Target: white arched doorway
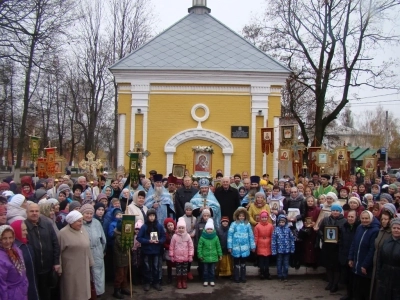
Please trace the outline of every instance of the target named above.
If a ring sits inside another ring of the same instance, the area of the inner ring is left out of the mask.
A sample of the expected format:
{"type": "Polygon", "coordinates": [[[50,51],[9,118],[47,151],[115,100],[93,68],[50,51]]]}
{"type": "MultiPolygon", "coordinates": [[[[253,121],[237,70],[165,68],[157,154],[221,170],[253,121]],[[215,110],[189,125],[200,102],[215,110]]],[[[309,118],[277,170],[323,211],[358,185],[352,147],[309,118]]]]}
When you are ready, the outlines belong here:
{"type": "Polygon", "coordinates": [[[165,145],[164,150],[167,156],[166,163],[166,169],[167,173],[171,171],[173,166],[174,158],[174,154],[176,151],[177,146],[187,141],[200,139],[212,142],[218,145],[222,150],[224,157],[224,175],[229,176],[231,172],[231,157],[233,153],[233,145],[231,141],[223,135],[215,131],[206,129],[199,128],[195,128],[182,131],[174,135],[167,141],[165,145]]]}

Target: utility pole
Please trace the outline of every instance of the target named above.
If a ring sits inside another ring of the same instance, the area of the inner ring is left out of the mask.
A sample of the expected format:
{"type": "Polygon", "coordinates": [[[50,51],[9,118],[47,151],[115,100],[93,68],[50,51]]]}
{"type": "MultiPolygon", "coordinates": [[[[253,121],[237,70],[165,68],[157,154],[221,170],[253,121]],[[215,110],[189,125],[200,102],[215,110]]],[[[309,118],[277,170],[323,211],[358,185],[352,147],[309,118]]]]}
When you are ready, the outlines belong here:
{"type": "Polygon", "coordinates": [[[385,128],[386,126],[386,137],[385,146],[386,150],[385,163],[385,171],[387,174],[388,170],[388,161],[389,151],[388,153],[389,145],[389,136],[388,119],[388,111],[386,111],[385,128]]]}

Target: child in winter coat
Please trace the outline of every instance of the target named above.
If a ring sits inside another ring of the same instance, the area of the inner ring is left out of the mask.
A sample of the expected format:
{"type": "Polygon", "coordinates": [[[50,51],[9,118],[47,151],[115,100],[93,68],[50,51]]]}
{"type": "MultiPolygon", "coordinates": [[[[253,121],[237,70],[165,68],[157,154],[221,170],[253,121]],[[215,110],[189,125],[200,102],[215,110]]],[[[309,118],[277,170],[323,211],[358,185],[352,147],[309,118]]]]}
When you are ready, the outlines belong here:
{"type": "Polygon", "coordinates": [[[288,226],[287,216],[283,215],[278,215],[278,226],[274,230],[272,236],[272,240],[271,245],[272,255],[277,255],[277,268],[278,278],[282,281],[287,281],[289,263],[290,253],[294,253],[295,250],[294,237],[291,231],[288,226]]]}
{"type": "Polygon", "coordinates": [[[142,266],[141,265],[141,245],[137,240],[137,236],[143,224],[143,221],[139,219],[135,224],[135,234],[134,245],[133,245],[131,253],[132,257],[132,283],[136,285],[141,283],[142,266]]]}
{"type": "Polygon", "coordinates": [[[174,261],[176,265],[177,285],[177,289],[186,289],[188,276],[187,277],[188,264],[193,261],[194,249],[193,242],[190,236],[186,231],[186,222],[182,216],[178,221],[176,233],[173,236],[169,248],[169,255],[173,263],[174,261]]]}
{"type": "Polygon", "coordinates": [[[172,281],[172,268],[176,266],[175,265],[171,260],[169,255],[169,251],[171,240],[176,230],[176,222],[171,218],[166,218],[164,221],[164,226],[166,234],[166,239],[163,246],[164,246],[164,257],[166,261],[167,267],[167,282],[169,285],[172,281]]]}
{"type": "Polygon", "coordinates": [[[253,233],[252,228],[249,222],[249,214],[245,207],[239,207],[235,212],[233,216],[234,221],[230,226],[228,233],[228,237],[227,244],[228,250],[233,257],[234,263],[234,281],[237,283],[241,282],[246,283],[246,257],[250,256],[250,251],[254,252],[256,247],[255,246],[254,237],[253,233]]]}
{"type": "Polygon", "coordinates": [[[123,299],[125,298],[120,294],[129,295],[131,291],[127,290],[128,285],[127,278],[129,267],[129,259],[127,251],[123,250],[121,238],[122,224],[122,220],[118,219],[116,222],[116,227],[114,230],[114,235],[115,241],[113,249],[114,263],[115,270],[114,291],[113,297],[117,299],[123,299]]]}
{"type": "Polygon", "coordinates": [[[157,291],[162,291],[162,288],[160,284],[160,281],[162,269],[162,265],[159,260],[162,260],[161,251],[166,238],[164,229],[162,225],[158,223],[155,209],[149,209],[147,212],[147,219],[145,224],[141,228],[138,235],[137,240],[141,245],[144,266],[144,291],[149,291],[151,283],[157,291]],[[158,240],[156,237],[157,234],[158,240]]]}
{"type": "MultiPolygon", "coordinates": [[[[211,213],[209,209],[203,209],[202,213],[200,217],[198,217],[195,227],[195,232],[194,245],[196,251],[197,249],[199,240],[201,236],[207,222],[211,217],[211,213]]],[[[201,260],[198,260],[198,267],[197,269],[200,279],[202,278],[204,272],[203,263],[201,260]]]]}
{"type": "MultiPolygon", "coordinates": [[[[182,218],[183,218],[186,224],[186,230],[192,239],[193,242],[196,234],[196,229],[195,227],[196,223],[196,219],[193,215],[193,206],[190,202],[186,202],[188,203],[185,203],[185,213],[182,218]]],[[[193,276],[191,272],[191,262],[188,262],[188,267],[187,276],[188,280],[193,280],[193,276]]]]}
{"type": "Polygon", "coordinates": [[[218,262],[217,268],[217,272],[218,276],[224,277],[228,277],[232,275],[232,268],[233,264],[232,257],[228,251],[227,244],[228,233],[229,227],[229,217],[225,216],[221,218],[221,225],[217,230],[217,234],[220,241],[221,246],[223,255],[222,256],[222,260],[218,262]]]}
{"type": "Polygon", "coordinates": [[[266,279],[270,280],[271,278],[269,271],[269,258],[271,255],[271,240],[274,229],[273,225],[268,222],[269,216],[267,211],[262,211],[260,215],[260,221],[254,229],[254,235],[256,247],[256,252],[257,252],[260,271],[260,279],[266,279]]]}
{"type": "Polygon", "coordinates": [[[211,287],[215,287],[215,263],[222,259],[222,251],[220,243],[216,233],[214,229],[214,223],[212,219],[208,219],[204,230],[200,238],[197,251],[199,260],[203,262],[204,269],[203,276],[203,286],[207,287],[209,283],[211,287]]]}

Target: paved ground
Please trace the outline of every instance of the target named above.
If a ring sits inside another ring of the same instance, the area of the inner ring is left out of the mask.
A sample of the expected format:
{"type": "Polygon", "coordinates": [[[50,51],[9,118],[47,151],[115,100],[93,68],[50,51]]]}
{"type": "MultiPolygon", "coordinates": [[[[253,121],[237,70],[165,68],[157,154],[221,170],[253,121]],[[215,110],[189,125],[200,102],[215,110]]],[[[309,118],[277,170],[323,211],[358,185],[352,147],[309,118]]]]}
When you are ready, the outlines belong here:
{"type": "MultiPolygon", "coordinates": [[[[141,286],[133,286],[133,299],[188,299],[192,300],[217,299],[223,298],[228,299],[231,297],[235,299],[271,299],[275,300],[288,299],[292,300],[297,299],[305,300],[318,299],[338,299],[345,294],[343,287],[336,293],[331,295],[328,291],[323,290],[327,283],[321,278],[324,276],[310,275],[305,276],[289,276],[288,282],[280,282],[275,277],[272,281],[261,280],[256,277],[249,277],[247,283],[235,283],[227,279],[217,279],[215,288],[209,287],[203,287],[201,282],[195,279],[194,281],[188,283],[188,290],[177,290],[173,284],[169,285],[163,286],[163,291],[159,292],[152,288],[149,292],[144,292],[141,286]]],[[[106,294],[101,298],[109,300],[114,299],[112,296],[113,290],[112,285],[107,285],[106,294]]],[[[124,299],[130,299],[126,295],[124,299]]]]}

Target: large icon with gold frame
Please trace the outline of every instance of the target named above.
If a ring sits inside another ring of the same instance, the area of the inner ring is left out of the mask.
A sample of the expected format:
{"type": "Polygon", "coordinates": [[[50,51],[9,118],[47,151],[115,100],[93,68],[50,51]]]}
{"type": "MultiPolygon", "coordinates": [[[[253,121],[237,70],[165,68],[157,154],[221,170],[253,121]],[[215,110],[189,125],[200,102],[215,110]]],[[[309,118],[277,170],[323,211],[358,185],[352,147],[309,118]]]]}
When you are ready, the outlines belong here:
{"type": "Polygon", "coordinates": [[[369,157],[364,157],[363,162],[363,168],[368,172],[372,172],[376,169],[377,163],[377,157],[371,156],[367,156],[369,157]]]}
{"type": "Polygon", "coordinates": [[[280,149],[279,150],[279,160],[282,161],[289,161],[290,159],[290,151],[291,153],[290,149],[282,148],[280,149]]]}
{"type": "Polygon", "coordinates": [[[316,159],[315,164],[319,167],[328,167],[330,164],[330,157],[331,157],[329,152],[324,150],[318,150],[320,151],[316,151],[315,155],[316,159]]]}

